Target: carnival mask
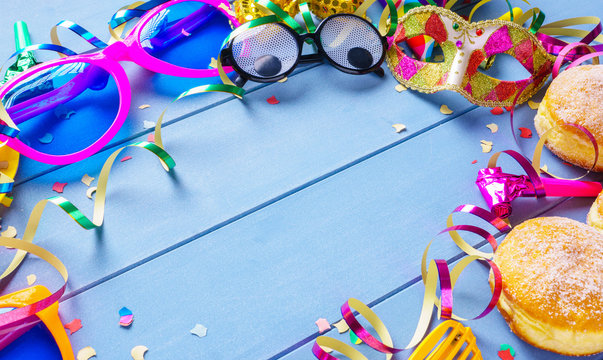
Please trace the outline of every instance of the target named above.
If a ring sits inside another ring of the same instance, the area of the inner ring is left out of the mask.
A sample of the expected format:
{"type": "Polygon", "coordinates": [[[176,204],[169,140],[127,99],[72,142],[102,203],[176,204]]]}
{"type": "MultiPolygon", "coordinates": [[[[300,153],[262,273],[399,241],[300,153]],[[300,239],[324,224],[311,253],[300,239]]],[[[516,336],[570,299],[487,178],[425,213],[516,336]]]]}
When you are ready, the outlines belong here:
{"type": "Polygon", "coordinates": [[[528,29],[511,22],[500,20],[491,20],[469,23],[458,15],[446,9],[432,6],[424,6],[410,10],[401,18],[392,45],[387,54],[387,61],[390,69],[399,82],[413,89],[428,93],[432,93],[442,90],[451,90],[460,93],[473,103],[482,106],[508,106],[526,101],[542,87],[554,64],[554,57],[546,52],[539,41],[528,29]],[[507,54],[518,60],[532,76],[526,79],[515,81],[500,80],[479,72],[477,67],[486,59],[501,53],[507,54]],[[406,54],[397,44],[420,35],[430,36],[441,46],[444,56],[444,61],[440,63],[430,63],[417,60],[406,54]]]}

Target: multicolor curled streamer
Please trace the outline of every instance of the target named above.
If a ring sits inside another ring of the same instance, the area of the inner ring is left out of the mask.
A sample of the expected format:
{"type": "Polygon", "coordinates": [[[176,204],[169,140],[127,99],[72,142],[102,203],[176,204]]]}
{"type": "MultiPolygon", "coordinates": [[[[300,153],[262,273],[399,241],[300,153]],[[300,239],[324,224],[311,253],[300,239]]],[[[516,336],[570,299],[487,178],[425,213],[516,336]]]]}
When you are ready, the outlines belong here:
{"type": "MultiPolygon", "coordinates": [[[[387,355],[388,360],[396,353],[409,349],[418,345],[427,333],[432,316],[434,306],[438,308],[440,318],[462,321],[467,320],[455,314],[452,309],[453,302],[452,291],[460,275],[469,264],[477,260],[484,262],[491,268],[494,281],[494,287],[491,299],[485,309],[473,319],[478,319],[485,316],[495,308],[502,291],[502,274],[492,259],[497,246],[494,236],[482,228],[471,225],[454,225],[452,216],[456,213],[464,213],[473,215],[485,221],[504,234],[512,229],[506,222],[489,211],[473,205],[461,205],[452,211],[447,220],[447,228],[437,234],[448,233],[457,246],[469,255],[462,259],[450,270],[447,262],[441,259],[431,260],[427,266],[427,255],[433,239],[429,242],[422,256],[421,269],[422,278],[425,288],[423,303],[415,333],[408,344],[402,348],[394,348],[391,336],[382,320],[366,305],[359,300],[351,298],[341,306],[342,317],[351,330],[363,341],[372,348],[387,355]],[[492,253],[485,253],[468,244],[457,232],[466,231],[477,235],[487,240],[492,247],[492,253]],[[354,310],[364,317],[376,331],[378,338],[369,333],[357,320],[354,310]],[[438,281],[441,297],[437,297],[437,287],[438,281]]],[[[323,360],[338,360],[328,353],[325,348],[335,350],[353,360],[362,360],[367,359],[360,352],[350,346],[339,341],[325,336],[319,336],[314,343],[312,351],[316,358],[323,360]]]]}

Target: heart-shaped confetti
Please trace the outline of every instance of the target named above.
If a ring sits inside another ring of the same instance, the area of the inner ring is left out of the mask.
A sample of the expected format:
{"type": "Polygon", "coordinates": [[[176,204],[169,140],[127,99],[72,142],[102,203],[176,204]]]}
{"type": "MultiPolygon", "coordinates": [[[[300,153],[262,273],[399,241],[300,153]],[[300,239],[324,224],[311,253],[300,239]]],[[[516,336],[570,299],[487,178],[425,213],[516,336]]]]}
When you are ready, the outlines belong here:
{"type": "Polygon", "coordinates": [[[274,105],[279,103],[280,102],[274,95],[270,97],[266,100],[269,104],[274,105]]]}

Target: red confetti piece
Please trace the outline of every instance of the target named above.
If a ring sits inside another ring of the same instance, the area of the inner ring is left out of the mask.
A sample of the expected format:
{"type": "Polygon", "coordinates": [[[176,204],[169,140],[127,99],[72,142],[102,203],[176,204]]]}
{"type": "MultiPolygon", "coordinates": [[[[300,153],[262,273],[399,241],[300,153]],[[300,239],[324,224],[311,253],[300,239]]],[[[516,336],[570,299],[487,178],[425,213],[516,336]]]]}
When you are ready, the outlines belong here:
{"type": "Polygon", "coordinates": [[[572,163],[562,162],[562,164],[568,166],[572,167],[574,165],[570,164],[572,163]]]}
{"type": "Polygon", "coordinates": [[[500,115],[504,113],[504,110],[500,107],[496,107],[490,110],[490,112],[494,115],[500,115]]]}
{"type": "Polygon", "coordinates": [[[513,106],[505,106],[505,110],[509,111],[509,113],[512,109],[513,111],[513,106]]]}
{"type": "Polygon", "coordinates": [[[498,355],[500,359],[505,360],[514,360],[514,357],[511,355],[510,350],[511,349],[507,349],[503,351],[498,351],[498,355]]]}
{"type": "Polygon", "coordinates": [[[519,127],[519,129],[521,132],[520,137],[525,138],[531,138],[532,136],[532,131],[528,128],[523,127],[519,127]]]}
{"type": "Polygon", "coordinates": [[[147,136],[147,141],[150,142],[154,143],[155,141],[155,137],[154,133],[152,133],[147,136]]]}
{"type": "Polygon", "coordinates": [[[477,163],[477,160],[474,160],[470,163],[475,164],[477,163]]]}
{"type": "Polygon", "coordinates": [[[68,323],[63,326],[70,331],[70,335],[71,335],[76,332],[82,328],[81,320],[79,319],[75,319],[69,323],[68,323]]]}
{"type": "Polygon", "coordinates": [[[268,103],[274,105],[279,103],[280,101],[274,96],[272,96],[266,100],[268,103]]]}
{"type": "Polygon", "coordinates": [[[53,185],[52,190],[58,193],[63,193],[64,189],[67,184],[68,183],[63,183],[55,182],[53,185]]]}
{"type": "Polygon", "coordinates": [[[124,162],[129,160],[133,158],[130,156],[126,156],[120,160],[120,162],[124,162]]]}

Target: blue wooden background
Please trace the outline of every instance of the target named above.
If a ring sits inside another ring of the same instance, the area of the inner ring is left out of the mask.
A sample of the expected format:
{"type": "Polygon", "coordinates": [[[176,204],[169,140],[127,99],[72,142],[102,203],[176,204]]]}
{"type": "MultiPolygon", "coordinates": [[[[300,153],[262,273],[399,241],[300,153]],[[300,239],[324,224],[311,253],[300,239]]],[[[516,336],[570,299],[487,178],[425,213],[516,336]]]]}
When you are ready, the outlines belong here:
{"type": "MultiPolygon", "coordinates": [[[[96,349],[98,359],[128,359],[131,347],[142,344],[150,348],[145,359],[311,359],[310,345],[318,334],[315,321],[322,317],[335,324],[341,317],[338,307],[350,296],[371,304],[387,325],[397,345],[406,344],[415,328],[423,290],[419,275],[419,259],[428,241],[445,225],[445,218],[458,204],[486,205],[474,184],[478,168],[485,167],[490,154],[481,153],[480,139],[493,141],[495,151],[514,149],[531,154],[537,139],[520,139],[520,150],[513,142],[507,113],[498,117],[451,92],[426,95],[411,91],[397,92],[395,79],[386,71],[386,77],[345,75],[325,63],[298,69],[286,82],[266,85],[247,83],[248,95],[243,102],[223,94],[206,94],[186,99],[169,108],[164,133],[166,149],[178,163],[173,174],[166,174],[152,155],[143,151],[127,151],[133,160],[116,164],[110,178],[105,223],[101,230],[85,231],[58,209],[48,207],[34,241],[62,258],[71,275],[66,296],[61,303],[60,314],[65,323],[79,317],[84,327],[70,336],[75,352],[88,345],[96,349]],[[126,330],[118,325],[118,310],[124,305],[134,311],[134,324],[126,330]],[[198,323],[208,327],[207,337],[198,338],[188,332],[198,323]],[[407,125],[407,131],[397,134],[391,126],[397,122],[407,125]],[[455,111],[445,116],[439,110],[442,103],[455,111]],[[493,135],[485,124],[494,123],[501,129],[493,135]],[[274,94],[281,102],[275,106],[265,101],[274,94]]],[[[64,195],[89,215],[93,207],[80,180],[84,173],[96,177],[107,155],[124,144],[146,139],[151,130],[143,128],[143,121],[153,121],[178,93],[208,80],[182,79],[152,73],[133,64],[124,64],[133,90],[133,104],[125,127],[102,152],[80,163],[64,166],[49,166],[23,158],[16,181],[13,206],[2,213],[2,226],[15,225],[21,237],[29,212],[37,201],[56,194],[50,189],[55,182],[67,182],[64,195]],[[137,109],[140,104],[151,104],[147,110],[137,109]]],[[[19,20],[27,21],[34,42],[49,42],[49,28],[61,19],[73,20],[106,40],[108,19],[123,2],[119,0],[44,1],[31,0],[4,2],[0,30],[0,58],[7,58],[13,51],[12,23],[19,20]]],[[[500,344],[509,343],[517,350],[517,359],[560,359],[564,357],[534,348],[513,335],[497,310],[484,319],[468,323],[475,333],[485,359],[496,359],[500,344]]],[[[513,225],[533,216],[560,215],[584,221],[592,199],[552,199],[518,199],[514,204],[513,225]]],[[[455,295],[456,312],[468,316],[481,312],[489,294],[486,269],[476,266],[466,273],[455,295]]],[[[59,359],[58,350],[44,328],[39,326],[0,352],[0,359],[59,359]]],[[[600,1],[579,0],[569,7],[565,1],[533,0],[547,15],[547,22],[575,16],[603,15],[600,1]]],[[[61,280],[46,264],[30,255],[3,290],[4,294],[26,286],[26,275],[37,274],[37,283],[56,289],[61,280]]],[[[458,260],[461,252],[442,236],[431,249],[431,257],[458,260]]],[[[580,173],[546,152],[543,162],[560,175],[580,173]]],[[[504,1],[493,1],[478,12],[478,18],[497,17],[507,10],[504,1]]],[[[522,105],[517,111],[517,126],[533,127],[534,110],[522,105]]],[[[359,348],[370,360],[383,357],[363,344],[359,348]]],[[[79,51],[88,49],[83,41],[73,38],[66,43],[79,51]]],[[[13,250],[1,250],[1,266],[7,265],[13,250]]],[[[510,160],[501,159],[505,170],[517,169],[510,160]]],[[[348,337],[331,330],[326,334],[343,339],[348,337]]]]}

